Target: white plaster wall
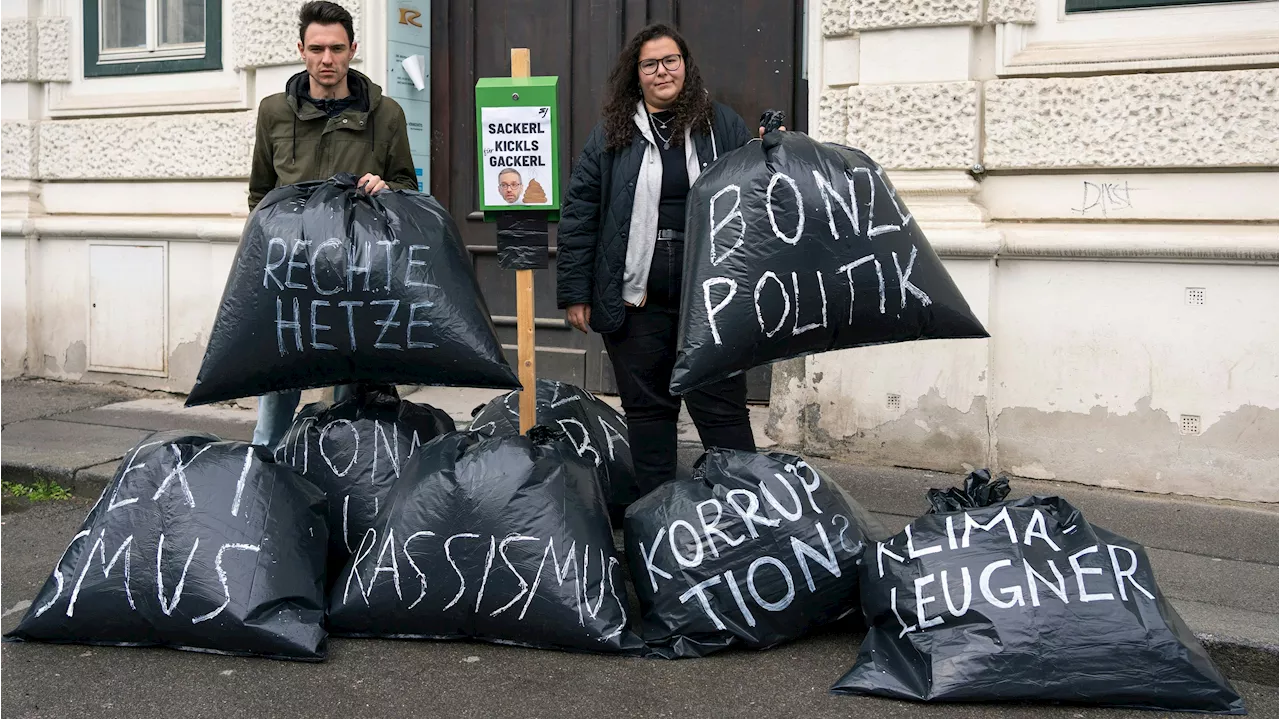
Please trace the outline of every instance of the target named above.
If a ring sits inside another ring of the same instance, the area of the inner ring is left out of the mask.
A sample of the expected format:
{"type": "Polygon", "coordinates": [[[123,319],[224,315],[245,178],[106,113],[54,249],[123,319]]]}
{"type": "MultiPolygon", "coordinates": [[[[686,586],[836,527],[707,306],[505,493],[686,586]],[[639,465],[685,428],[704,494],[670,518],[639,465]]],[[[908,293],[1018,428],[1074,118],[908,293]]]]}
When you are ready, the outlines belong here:
{"type": "Polygon", "coordinates": [[[79,239],[41,238],[33,247],[29,260],[31,265],[29,299],[32,316],[28,366],[31,372],[45,377],[76,380],[87,370],[88,305],[89,269],[87,243],[79,239]]]}
{"type": "Polygon", "coordinates": [[[0,329],[2,352],[0,356],[0,364],[4,380],[23,374],[27,368],[27,321],[28,315],[27,292],[27,239],[19,237],[0,240],[0,329]]]}

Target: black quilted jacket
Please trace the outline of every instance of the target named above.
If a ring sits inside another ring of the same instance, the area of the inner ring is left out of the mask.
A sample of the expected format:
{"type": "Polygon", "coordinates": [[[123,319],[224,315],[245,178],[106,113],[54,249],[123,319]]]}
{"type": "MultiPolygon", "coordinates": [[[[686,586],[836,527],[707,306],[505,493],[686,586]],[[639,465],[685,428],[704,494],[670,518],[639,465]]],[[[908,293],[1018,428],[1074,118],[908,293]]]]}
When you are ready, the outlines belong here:
{"type": "MultiPolygon", "coordinates": [[[[622,289],[628,235],[637,179],[644,154],[646,141],[637,128],[631,146],[607,152],[603,124],[596,124],[573,170],[566,198],[562,206],[557,236],[557,303],[561,309],[573,304],[589,304],[591,308],[591,328],[602,334],[618,330],[626,317],[622,289]]],[[[714,151],[707,132],[694,132],[695,144],[703,170],[716,159],[746,144],[750,138],[744,119],[727,106],[715,102],[713,128],[715,144],[714,151]]]]}

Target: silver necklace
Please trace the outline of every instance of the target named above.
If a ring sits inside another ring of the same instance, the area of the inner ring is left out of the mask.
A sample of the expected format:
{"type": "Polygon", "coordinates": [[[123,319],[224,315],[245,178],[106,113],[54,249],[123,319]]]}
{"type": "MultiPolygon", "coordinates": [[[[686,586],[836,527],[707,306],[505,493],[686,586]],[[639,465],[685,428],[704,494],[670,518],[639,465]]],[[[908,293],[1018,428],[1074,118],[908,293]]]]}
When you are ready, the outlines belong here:
{"type": "MultiPolygon", "coordinates": [[[[650,112],[648,115],[651,122],[651,126],[658,138],[663,141],[663,150],[670,150],[670,144],[671,140],[674,135],[674,130],[671,136],[664,137],[658,129],[658,122],[650,112]]],[[[667,125],[666,123],[661,123],[662,128],[666,129],[667,125]]]]}

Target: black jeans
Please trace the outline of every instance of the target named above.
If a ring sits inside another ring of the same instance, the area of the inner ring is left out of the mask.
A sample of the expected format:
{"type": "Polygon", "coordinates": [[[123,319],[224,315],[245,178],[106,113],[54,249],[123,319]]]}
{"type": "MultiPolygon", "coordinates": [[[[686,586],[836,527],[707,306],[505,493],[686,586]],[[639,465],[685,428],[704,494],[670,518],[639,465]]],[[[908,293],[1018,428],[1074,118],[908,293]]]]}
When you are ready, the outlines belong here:
{"type": "MultiPolygon", "coordinates": [[[[640,491],[645,493],[676,477],[677,424],[681,400],[668,391],[676,356],[683,261],[683,241],[659,239],[655,248],[648,283],[648,293],[644,307],[627,307],[626,319],[620,329],[603,336],[612,363],[628,426],[629,442],[640,491]]],[[[756,451],[746,403],[747,385],[743,374],[688,392],[684,398],[704,446],[756,451]]]]}

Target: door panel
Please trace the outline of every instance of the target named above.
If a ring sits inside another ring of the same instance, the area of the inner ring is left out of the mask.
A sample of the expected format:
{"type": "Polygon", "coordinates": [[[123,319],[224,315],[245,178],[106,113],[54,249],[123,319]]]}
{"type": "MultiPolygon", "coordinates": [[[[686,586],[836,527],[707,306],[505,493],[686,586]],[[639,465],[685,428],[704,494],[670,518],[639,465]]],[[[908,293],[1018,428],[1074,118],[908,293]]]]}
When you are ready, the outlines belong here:
{"type": "MultiPolygon", "coordinates": [[[[479,77],[510,75],[509,50],[513,47],[529,47],[533,74],[560,76],[558,107],[561,119],[561,191],[566,190],[573,165],[598,117],[609,73],[619,51],[630,36],[650,22],[673,22],[687,37],[713,97],[737,109],[752,128],[765,107],[786,110],[791,128],[803,129],[803,92],[798,71],[798,30],[803,24],[801,0],[738,2],[726,13],[726,4],[692,0],[459,0],[432,4],[433,54],[431,189],[458,222],[499,333],[513,363],[515,356],[515,274],[498,268],[495,227],[478,212],[475,154],[474,85],[479,77]]],[[[552,224],[552,267],[535,273],[535,293],[538,376],[576,383],[594,392],[616,393],[612,371],[599,335],[583,335],[567,327],[556,305],[554,257],[555,228],[552,224]]],[[[749,374],[750,397],[767,402],[770,372],[766,366],[749,374]]]]}

